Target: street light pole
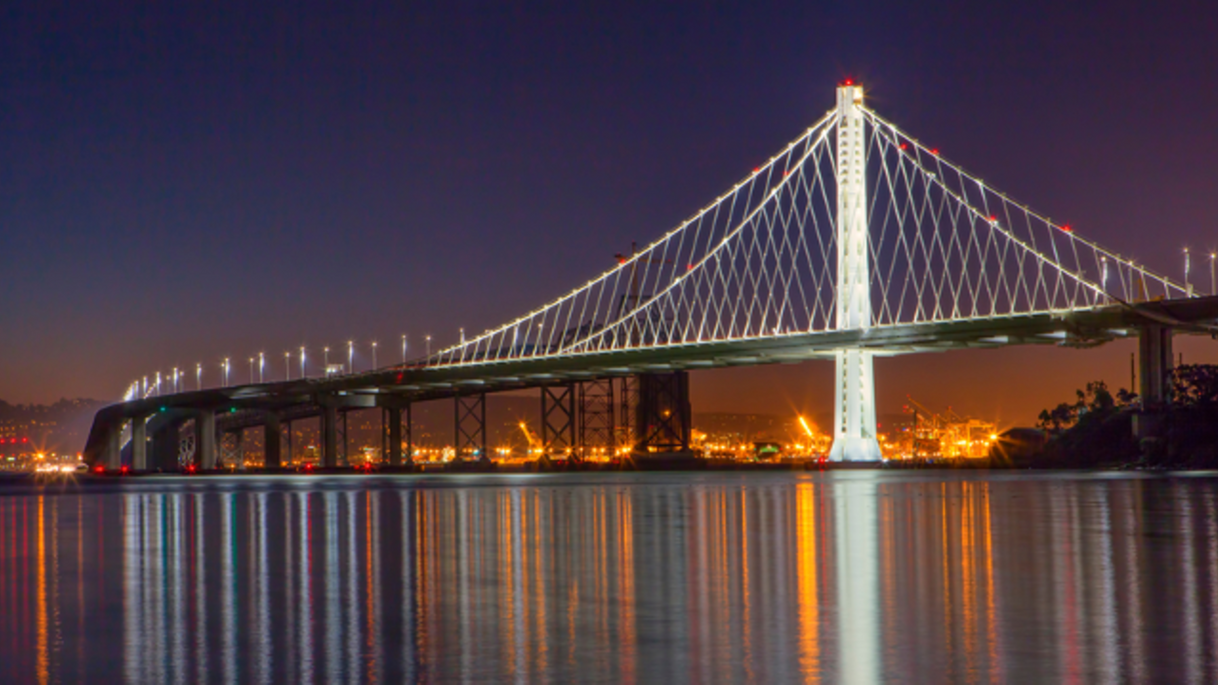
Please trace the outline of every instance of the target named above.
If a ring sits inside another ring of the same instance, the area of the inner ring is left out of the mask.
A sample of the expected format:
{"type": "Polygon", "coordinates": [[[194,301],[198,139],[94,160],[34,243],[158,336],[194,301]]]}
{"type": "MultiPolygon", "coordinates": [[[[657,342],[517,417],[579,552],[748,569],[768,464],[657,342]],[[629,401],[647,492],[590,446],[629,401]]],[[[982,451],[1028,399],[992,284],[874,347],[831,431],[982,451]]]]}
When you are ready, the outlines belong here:
{"type": "Polygon", "coordinates": [[[426,353],[429,358],[431,353],[430,351],[431,349],[430,342],[431,344],[431,338],[430,334],[425,336],[426,346],[426,353]]]}
{"type": "Polygon", "coordinates": [[[407,345],[407,338],[406,334],[402,334],[402,363],[404,364],[406,363],[407,345]]]}
{"type": "Polygon", "coordinates": [[[179,374],[178,367],[173,367],[173,392],[176,394],[178,390],[178,378],[179,374]]]}
{"type": "Polygon", "coordinates": [[[1215,261],[1216,253],[1211,252],[1209,256],[1210,262],[1211,288],[1211,295],[1218,295],[1218,284],[1215,280],[1215,261]]]}
{"type": "Polygon", "coordinates": [[[264,383],[264,353],[260,352],[258,356],[258,361],[259,383],[264,383]]]}
{"type": "Polygon", "coordinates": [[[349,340],[348,345],[348,368],[347,372],[349,375],[353,373],[353,341],[349,340]]]}
{"type": "Polygon", "coordinates": [[[1189,247],[1184,247],[1184,281],[1186,293],[1186,297],[1191,297],[1192,293],[1192,288],[1189,282],[1190,268],[1190,256],[1189,247]]]}
{"type": "Polygon", "coordinates": [[[229,384],[230,361],[228,357],[226,357],[223,362],[224,378],[224,385],[226,388],[229,384]]]}
{"type": "Polygon", "coordinates": [[[202,366],[201,362],[196,364],[196,390],[201,390],[201,384],[202,366]]]}
{"type": "Polygon", "coordinates": [[[372,350],[372,368],[374,371],[377,367],[377,347],[378,343],[374,340],[371,344],[372,350]]]}
{"type": "Polygon", "coordinates": [[[285,351],[284,355],[285,359],[285,381],[290,379],[290,351],[285,351]]]}
{"type": "Polygon", "coordinates": [[[306,378],[306,350],[303,345],[300,349],[301,378],[303,379],[306,378]]]}

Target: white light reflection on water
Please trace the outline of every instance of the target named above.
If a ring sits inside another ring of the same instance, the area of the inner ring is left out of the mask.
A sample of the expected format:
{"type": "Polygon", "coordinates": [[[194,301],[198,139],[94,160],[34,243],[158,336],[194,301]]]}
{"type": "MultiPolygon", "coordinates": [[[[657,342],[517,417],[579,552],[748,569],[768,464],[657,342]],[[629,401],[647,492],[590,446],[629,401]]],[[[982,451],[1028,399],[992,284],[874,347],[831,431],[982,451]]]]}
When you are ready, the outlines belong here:
{"type": "Polygon", "coordinates": [[[838,472],[823,474],[600,474],[515,477],[287,479],[152,479],[57,490],[0,485],[0,682],[49,682],[90,678],[136,682],[243,680],[278,682],[413,680],[523,682],[552,681],[886,681],[1054,682],[1066,680],[1218,681],[1218,479],[999,474],[838,472]]]}

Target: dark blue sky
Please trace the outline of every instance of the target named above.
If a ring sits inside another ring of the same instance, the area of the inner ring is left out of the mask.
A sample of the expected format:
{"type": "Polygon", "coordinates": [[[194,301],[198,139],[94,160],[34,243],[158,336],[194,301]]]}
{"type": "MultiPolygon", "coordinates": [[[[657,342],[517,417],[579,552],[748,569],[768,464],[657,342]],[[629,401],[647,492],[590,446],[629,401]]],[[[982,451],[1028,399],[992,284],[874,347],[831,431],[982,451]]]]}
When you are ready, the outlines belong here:
{"type": "MultiPolygon", "coordinates": [[[[230,357],[242,377],[248,355],[263,349],[279,362],[288,348],[380,339],[389,361],[402,333],[451,343],[459,326],[475,332],[528,310],[613,265],[612,255],[659,235],[715,197],[833,105],[833,86],[847,75],[867,84],[871,107],[994,185],[1106,246],[1179,277],[1182,247],[1218,247],[1218,12],[1209,3],[1029,3],[601,3],[434,3],[124,3],[9,3],[0,19],[0,398],[42,402],[62,396],[116,397],[132,378],[155,370],[230,357]]],[[[1095,351],[1017,350],[880,361],[881,412],[897,409],[904,394],[1021,419],[1094,377],[1127,386],[1128,345],[1095,351]],[[1045,371],[1033,384],[1027,365],[1045,371]]],[[[699,409],[773,409],[830,404],[829,364],[709,373],[694,379],[699,409]]],[[[1217,356],[1210,341],[1183,342],[1188,361],[1217,356]]]]}

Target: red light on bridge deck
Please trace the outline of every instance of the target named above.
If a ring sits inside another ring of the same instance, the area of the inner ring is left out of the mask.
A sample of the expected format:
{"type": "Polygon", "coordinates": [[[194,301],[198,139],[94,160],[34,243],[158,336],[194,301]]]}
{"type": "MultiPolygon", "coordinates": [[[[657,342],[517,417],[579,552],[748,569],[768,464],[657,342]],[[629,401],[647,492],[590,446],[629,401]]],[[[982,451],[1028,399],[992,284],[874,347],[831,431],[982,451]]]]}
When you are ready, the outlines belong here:
{"type": "Polygon", "coordinates": [[[907,144],[903,143],[900,143],[899,145],[899,149],[902,150],[906,150],[907,148],[907,144]]]}
{"type": "Polygon", "coordinates": [[[1071,227],[1068,225],[1062,225],[1061,227],[1060,225],[1060,230],[1067,233],[1071,233],[1072,231],[1071,227]]]}
{"type": "Polygon", "coordinates": [[[939,152],[938,148],[934,148],[930,150],[930,151],[932,155],[938,156],[939,152]]]}
{"type": "Polygon", "coordinates": [[[848,86],[854,85],[852,79],[846,79],[843,85],[848,86]]]}
{"type": "Polygon", "coordinates": [[[784,169],[783,176],[786,177],[789,175],[789,171],[785,170],[784,169]]]}
{"type": "Polygon", "coordinates": [[[996,222],[997,219],[995,215],[991,215],[989,218],[989,221],[994,222],[996,222]]]}
{"type": "Polygon", "coordinates": [[[693,263],[689,263],[688,265],[687,263],[687,271],[690,270],[691,270],[694,268],[694,264],[693,263]]]}
{"type": "Polygon", "coordinates": [[[753,173],[759,173],[760,169],[760,167],[755,167],[753,171],[753,173]]]}

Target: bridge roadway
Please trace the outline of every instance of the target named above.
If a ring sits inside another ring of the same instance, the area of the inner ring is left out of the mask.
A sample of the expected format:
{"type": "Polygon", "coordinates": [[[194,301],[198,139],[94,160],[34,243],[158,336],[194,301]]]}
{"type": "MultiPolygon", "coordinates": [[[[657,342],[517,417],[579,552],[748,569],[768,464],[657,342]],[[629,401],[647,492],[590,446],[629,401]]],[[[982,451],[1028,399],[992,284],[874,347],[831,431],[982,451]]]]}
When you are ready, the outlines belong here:
{"type": "Polygon", "coordinates": [[[301,418],[324,416],[327,409],[400,408],[414,402],[596,379],[717,367],[799,362],[817,358],[832,358],[837,350],[856,347],[882,356],[967,348],[990,348],[1021,344],[1053,344],[1063,346],[1088,347],[1135,335],[1141,339],[1142,360],[1139,393],[1148,404],[1162,401],[1168,391],[1167,379],[1172,363],[1171,336],[1174,331],[1218,335],[1218,296],[1110,305],[1091,309],[838,331],[781,334],[757,338],[645,347],[633,350],[572,355],[544,354],[517,360],[430,366],[423,360],[345,376],[219,387],[134,400],[107,406],[97,413],[82,457],[85,463],[117,470],[121,463],[119,436],[128,421],[141,437],[147,435],[144,420],[163,422],[210,415],[221,430],[234,430],[301,418]]]}

